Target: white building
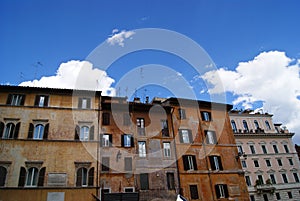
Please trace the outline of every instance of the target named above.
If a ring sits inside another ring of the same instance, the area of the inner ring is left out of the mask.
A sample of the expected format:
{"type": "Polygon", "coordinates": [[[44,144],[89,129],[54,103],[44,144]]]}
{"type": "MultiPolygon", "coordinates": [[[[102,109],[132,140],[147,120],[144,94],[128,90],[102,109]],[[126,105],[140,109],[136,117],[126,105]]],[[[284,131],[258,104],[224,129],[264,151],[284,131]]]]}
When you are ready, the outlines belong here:
{"type": "Polygon", "coordinates": [[[231,111],[229,114],[239,153],[239,157],[236,159],[241,161],[243,169],[245,172],[245,177],[250,197],[250,201],[296,200],[300,201],[300,187],[299,160],[292,139],[294,133],[290,133],[286,128],[281,126],[281,124],[273,124],[272,115],[266,113],[264,114],[256,113],[254,114],[249,111],[231,111]]]}

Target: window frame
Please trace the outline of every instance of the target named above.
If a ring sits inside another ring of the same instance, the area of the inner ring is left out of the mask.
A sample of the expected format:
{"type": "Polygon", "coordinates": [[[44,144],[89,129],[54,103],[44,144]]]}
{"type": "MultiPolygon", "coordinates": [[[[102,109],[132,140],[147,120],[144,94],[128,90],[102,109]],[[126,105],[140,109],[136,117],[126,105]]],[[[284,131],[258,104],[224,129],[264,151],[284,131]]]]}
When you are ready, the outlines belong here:
{"type": "Polygon", "coordinates": [[[110,125],[110,113],[108,112],[103,112],[102,115],[102,125],[107,126],[105,125],[110,125]]]}
{"type": "Polygon", "coordinates": [[[138,141],[138,156],[141,158],[146,158],[147,156],[147,148],[146,141],[138,141]]]}
{"type": "Polygon", "coordinates": [[[198,186],[194,184],[195,185],[189,185],[190,195],[190,196],[192,200],[196,200],[200,198],[199,197],[198,186]]]}
{"type": "Polygon", "coordinates": [[[180,143],[187,144],[192,143],[193,141],[192,131],[189,129],[179,129],[179,131],[180,143]]]}
{"type": "Polygon", "coordinates": [[[136,117],[136,122],[137,132],[139,136],[145,136],[146,132],[145,134],[145,119],[140,117],[138,117],[137,119],[136,117]]]}
{"type": "Polygon", "coordinates": [[[211,112],[205,111],[201,111],[201,115],[202,121],[206,121],[207,122],[212,121],[212,117],[211,112]]]}
{"type": "Polygon", "coordinates": [[[178,111],[179,119],[181,120],[186,119],[186,114],[185,109],[179,108],[178,111]]]}
{"type": "Polygon", "coordinates": [[[163,154],[164,158],[171,158],[171,143],[169,142],[163,142],[163,154]],[[165,146],[168,145],[168,147],[165,146]]]}
{"type": "Polygon", "coordinates": [[[229,194],[228,189],[226,184],[216,184],[215,186],[216,196],[218,199],[227,198],[229,197],[229,194]]]}
{"type": "Polygon", "coordinates": [[[212,130],[205,130],[205,141],[207,145],[214,145],[218,144],[218,141],[216,132],[212,130]]]}

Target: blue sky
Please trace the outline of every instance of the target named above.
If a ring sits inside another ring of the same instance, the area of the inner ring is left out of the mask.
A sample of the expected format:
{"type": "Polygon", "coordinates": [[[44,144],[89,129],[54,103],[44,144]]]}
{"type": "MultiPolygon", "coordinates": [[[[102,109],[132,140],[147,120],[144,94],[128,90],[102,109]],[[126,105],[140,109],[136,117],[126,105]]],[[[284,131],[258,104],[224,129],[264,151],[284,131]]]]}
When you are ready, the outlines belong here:
{"type": "MultiPolygon", "coordinates": [[[[0,83],[17,85],[22,82],[57,76],[58,69],[63,63],[64,69],[60,69],[60,73],[70,66],[79,65],[74,61],[83,61],[96,47],[115,35],[124,32],[147,28],[156,28],[170,30],[184,35],[199,44],[207,53],[216,65],[214,73],[218,73],[226,93],[226,102],[232,104],[239,108],[244,107],[264,107],[264,110],[274,114],[274,120],[286,123],[291,130],[300,132],[300,123],[296,123],[293,119],[300,118],[299,88],[300,28],[298,22],[300,18],[300,2],[296,0],[285,1],[281,0],[225,0],[197,0],[185,1],[181,0],[163,1],[98,1],[94,0],[84,1],[78,0],[74,1],[58,0],[47,1],[33,0],[24,1],[10,0],[1,0],[0,5],[0,56],[2,63],[0,78],[0,83]],[[280,85],[272,85],[272,80],[277,83],[286,80],[280,85]],[[289,116],[284,115],[289,111],[289,116]]],[[[107,71],[107,76],[93,70],[95,75],[104,76],[104,87],[115,90],[118,95],[128,95],[125,88],[116,88],[119,79],[136,67],[149,64],[158,64],[170,67],[188,80],[198,99],[209,99],[208,94],[218,94],[218,84],[210,73],[203,77],[195,77],[191,66],[185,61],[175,55],[157,51],[147,51],[131,53],[115,61],[107,71]],[[210,85],[205,85],[204,80],[210,85]]],[[[149,86],[138,90],[137,95],[168,96],[168,89],[164,90],[149,86]]],[[[146,72],[146,68],[135,75],[144,77],[146,72]]]]}

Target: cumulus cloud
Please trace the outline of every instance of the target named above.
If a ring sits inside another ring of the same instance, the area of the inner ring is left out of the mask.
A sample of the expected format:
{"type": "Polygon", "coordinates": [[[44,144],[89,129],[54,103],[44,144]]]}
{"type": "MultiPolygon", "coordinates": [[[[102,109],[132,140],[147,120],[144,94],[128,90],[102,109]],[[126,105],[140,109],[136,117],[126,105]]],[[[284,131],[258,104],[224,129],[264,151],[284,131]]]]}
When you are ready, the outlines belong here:
{"type": "Polygon", "coordinates": [[[97,90],[102,91],[103,95],[115,95],[115,89],[111,86],[114,80],[108,76],[106,72],[96,68],[93,68],[93,66],[90,62],[86,61],[80,61],[72,60],[61,64],[57,70],[56,75],[52,76],[42,77],[41,79],[37,80],[22,82],[19,86],[27,86],[42,87],[57,88],[76,89],[93,90],[97,90]]]}
{"type": "Polygon", "coordinates": [[[124,47],[124,43],[125,39],[128,39],[132,37],[135,33],[136,32],[130,31],[122,30],[120,33],[118,29],[114,29],[112,32],[112,36],[107,39],[107,43],[109,43],[111,45],[118,45],[122,47],[124,47]]]}
{"type": "Polygon", "coordinates": [[[210,84],[209,93],[214,94],[230,92],[237,97],[233,102],[234,105],[241,104],[246,108],[251,108],[255,102],[262,100],[264,111],[274,114],[274,122],[283,122],[289,129],[289,130],[298,134],[295,138],[298,143],[300,143],[300,102],[299,98],[300,94],[300,79],[299,75],[300,69],[300,60],[290,59],[284,52],[274,51],[267,52],[262,52],[252,60],[247,62],[240,62],[234,71],[223,68],[205,73],[202,77],[206,82],[210,84]]]}

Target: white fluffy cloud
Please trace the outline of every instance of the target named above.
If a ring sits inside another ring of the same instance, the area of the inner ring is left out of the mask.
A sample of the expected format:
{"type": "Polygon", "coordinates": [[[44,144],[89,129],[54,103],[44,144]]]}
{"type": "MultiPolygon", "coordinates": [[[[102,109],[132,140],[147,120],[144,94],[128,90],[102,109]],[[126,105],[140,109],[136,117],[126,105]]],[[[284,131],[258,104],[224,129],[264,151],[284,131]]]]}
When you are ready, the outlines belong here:
{"type": "Polygon", "coordinates": [[[274,51],[261,53],[252,60],[247,62],[242,62],[238,64],[237,68],[233,71],[222,68],[218,70],[208,72],[201,77],[213,86],[209,89],[209,93],[216,94],[218,93],[229,92],[233,93],[237,97],[233,102],[233,104],[242,104],[245,108],[249,108],[257,101],[262,101],[264,110],[274,114],[274,122],[281,122],[288,127],[289,131],[297,133],[294,138],[297,143],[300,143],[300,102],[299,98],[300,94],[300,79],[299,75],[300,69],[300,61],[289,58],[284,52],[274,51]]]}
{"type": "Polygon", "coordinates": [[[109,45],[114,45],[116,44],[122,47],[124,47],[124,43],[125,39],[131,38],[131,37],[136,33],[132,31],[128,31],[122,30],[120,33],[118,29],[114,29],[112,32],[112,36],[107,39],[107,43],[111,44],[109,45]]]}
{"type": "Polygon", "coordinates": [[[97,90],[102,91],[102,95],[114,95],[116,90],[110,86],[115,81],[108,76],[106,72],[93,67],[91,63],[87,61],[78,61],[72,60],[61,64],[58,69],[56,75],[53,76],[43,77],[39,80],[28,81],[20,83],[20,86],[27,86],[42,87],[57,88],[78,89],[93,90],[97,90]]]}

